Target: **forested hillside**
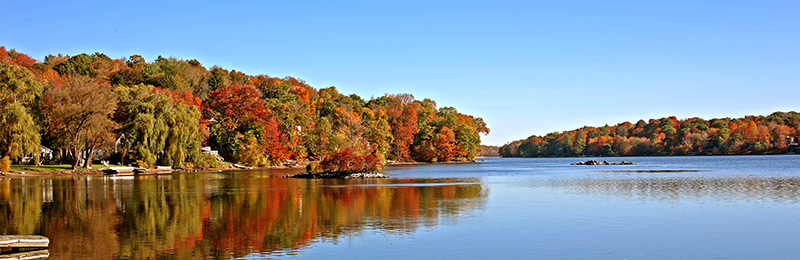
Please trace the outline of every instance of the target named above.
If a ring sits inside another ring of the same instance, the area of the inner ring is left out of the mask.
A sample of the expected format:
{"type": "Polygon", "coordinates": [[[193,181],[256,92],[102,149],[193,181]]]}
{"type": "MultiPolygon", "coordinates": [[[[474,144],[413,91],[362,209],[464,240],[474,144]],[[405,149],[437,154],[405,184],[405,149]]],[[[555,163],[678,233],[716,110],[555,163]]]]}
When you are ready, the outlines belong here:
{"type": "Polygon", "coordinates": [[[472,159],[480,153],[480,133],[488,134],[489,130],[481,118],[460,113],[454,107],[438,107],[435,101],[429,99],[417,100],[410,94],[389,94],[368,100],[355,95],[342,94],[334,87],[315,89],[302,80],[291,77],[278,78],[265,75],[248,75],[242,72],[214,66],[206,68],[199,61],[159,57],[150,63],[138,55],[122,58],[111,58],[104,54],[50,55],[39,61],[19,52],[0,47],[0,108],[2,112],[0,123],[0,155],[12,160],[39,154],[42,146],[52,149],[55,155],[53,161],[73,163],[74,168],[94,160],[94,154],[114,161],[136,161],[143,166],[168,165],[180,168],[213,166],[216,162],[215,156],[201,152],[201,147],[209,146],[227,161],[256,166],[263,166],[322,159],[336,153],[354,157],[384,160],[433,162],[472,159]]]}
{"type": "Polygon", "coordinates": [[[779,154],[798,151],[797,141],[800,134],[800,114],[793,112],[775,112],[768,116],[746,116],[742,118],[721,118],[706,120],[697,117],[679,120],[675,116],[658,119],[640,120],[634,124],[626,121],[613,126],[593,127],[585,127],[561,133],[556,132],[541,136],[531,136],[527,139],[511,142],[501,147],[499,153],[505,157],[558,157],[581,156],[611,156],[668,155],[779,154]]]}

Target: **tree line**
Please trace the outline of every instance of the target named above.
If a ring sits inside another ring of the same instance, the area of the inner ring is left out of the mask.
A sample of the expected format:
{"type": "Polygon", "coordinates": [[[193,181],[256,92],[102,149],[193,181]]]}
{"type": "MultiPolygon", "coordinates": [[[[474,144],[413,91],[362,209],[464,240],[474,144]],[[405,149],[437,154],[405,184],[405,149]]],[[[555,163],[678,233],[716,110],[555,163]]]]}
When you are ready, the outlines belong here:
{"type": "Polygon", "coordinates": [[[506,157],[560,157],[583,156],[636,156],[659,155],[730,155],[753,154],[781,154],[798,152],[797,140],[800,133],[800,114],[791,110],[790,112],[775,112],[767,116],[746,116],[742,118],[718,118],[707,120],[696,117],[680,120],[673,116],[646,121],[640,120],[635,123],[625,122],[612,126],[592,127],[587,126],[566,132],[555,132],[542,136],[531,136],[526,139],[514,141],[499,148],[499,155],[506,157]]]}
{"type": "Polygon", "coordinates": [[[461,113],[452,107],[440,107],[431,99],[416,100],[412,94],[390,94],[366,100],[354,94],[344,95],[334,87],[315,89],[302,80],[291,77],[278,78],[265,75],[248,75],[242,72],[214,66],[207,69],[199,61],[160,57],[149,63],[139,55],[113,59],[102,53],[67,55],[49,55],[40,61],[18,52],[0,46],[0,136],[0,154],[7,160],[17,161],[31,156],[37,161],[48,159],[39,157],[42,145],[55,151],[53,161],[71,162],[74,168],[90,165],[99,155],[117,162],[136,162],[142,166],[169,165],[178,168],[207,167],[217,164],[215,155],[201,152],[201,147],[207,146],[218,152],[226,161],[256,166],[278,165],[283,163],[322,160],[331,155],[345,151],[352,157],[379,160],[434,162],[474,159],[480,152],[480,134],[488,134],[489,130],[481,118],[461,113]]]}

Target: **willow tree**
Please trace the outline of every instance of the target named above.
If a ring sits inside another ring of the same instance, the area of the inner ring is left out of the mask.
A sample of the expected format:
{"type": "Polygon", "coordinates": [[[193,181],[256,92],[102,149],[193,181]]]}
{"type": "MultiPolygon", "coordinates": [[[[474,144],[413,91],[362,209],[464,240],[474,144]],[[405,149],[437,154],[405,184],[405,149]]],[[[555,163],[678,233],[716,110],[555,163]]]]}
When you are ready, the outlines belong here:
{"type": "Polygon", "coordinates": [[[4,107],[2,111],[2,117],[0,117],[0,135],[2,139],[5,156],[9,156],[11,159],[15,160],[31,154],[38,154],[38,150],[41,142],[37,126],[34,122],[32,117],[27,113],[26,109],[20,103],[16,102],[4,107]]]}
{"type": "Polygon", "coordinates": [[[113,130],[117,129],[117,123],[110,118],[117,106],[117,99],[109,85],[96,80],[88,76],[78,75],[70,77],[63,85],[57,85],[47,91],[44,96],[46,115],[50,121],[49,133],[54,135],[62,147],[70,151],[73,158],[72,169],[77,169],[82,158],[81,155],[84,150],[89,150],[89,155],[86,159],[88,166],[91,162],[91,154],[93,150],[102,145],[108,145],[111,140],[107,138],[113,130]]]}
{"type": "Polygon", "coordinates": [[[34,74],[28,69],[17,65],[5,64],[0,64],[0,108],[2,111],[0,118],[0,148],[4,156],[8,156],[12,159],[17,159],[28,155],[37,153],[40,146],[40,137],[37,126],[34,121],[29,112],[29,108],[33,101],[41,94],[42,88],[41,84],[34,79],[34,74]]]}
{"type": "Polygon", "coordinates": [[[141,84],[129,87],[119,86],[115,91],[120,100],[119,107],[115,115],[116,121],[122,124],[121,133],[125,135],[131,143],[133,153],[136,159],[149,166],[159,163],[179,168],[184,166],[187,161],[199,160],[199,152],[202,139],[198,131],[201,115],[198,105],[188,104],[192,98],[191,94],[185,93],[190,96],[188,101],[184,102],[178,97],[171,97],[176,93],[147,85],[141,84]]]}

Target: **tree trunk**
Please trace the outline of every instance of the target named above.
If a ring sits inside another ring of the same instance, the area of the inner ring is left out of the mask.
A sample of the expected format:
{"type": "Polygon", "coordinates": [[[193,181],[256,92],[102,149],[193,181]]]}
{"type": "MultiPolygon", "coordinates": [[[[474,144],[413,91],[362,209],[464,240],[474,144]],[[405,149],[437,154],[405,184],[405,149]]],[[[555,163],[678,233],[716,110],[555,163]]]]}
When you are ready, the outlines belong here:
{"type": "Polygon", "coordinates": [[[80,148],[78,147],[74,147],[72,153],[73,161],[72,168],[73,170],[77,170],[79,166],[80,160],[80,148]]]}
{"type": "Polygon", "coordinates": [[[85,162],[84,164],[84,168],[90,168],[92,163],[92,159],[93,153],[95,149],[95,147],[89,147],[85,162]]]}

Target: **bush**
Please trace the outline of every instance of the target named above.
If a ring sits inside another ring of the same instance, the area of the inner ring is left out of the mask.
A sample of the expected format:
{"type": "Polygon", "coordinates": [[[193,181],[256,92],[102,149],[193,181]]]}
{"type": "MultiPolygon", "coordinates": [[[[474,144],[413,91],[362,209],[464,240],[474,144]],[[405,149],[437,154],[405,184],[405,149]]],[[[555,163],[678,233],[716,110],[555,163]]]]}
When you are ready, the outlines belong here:
{"type": "Polygon", "coordinates": [[[5,172],[6,172],[10,171],[11,161],[9,157],[10,156],[6,156],[0,159],[0,171],[5,172]]]}
{"type": "Polygon", "coordinates": [[[203,153],[190,165],[188,164],[184,167],[189,167],[189,168],[193,167],[208,168],[215,168],[220,166],[221,162],[217,156],[210,154],[203,153]]]}
{"type": "Polygon", "coordinates": [[[329,156],[320,163],[320,167],[323,172],[344,173],[371,173],[381,171],[381,166],[377,156],[373,154],[365,155],[359,155],[355,154],[354,150],[350,148],[345,148],[332,155],[329,156]]]}
{"type": "Polygon", "coordinates": [[[151,166],[148,163],[142,160],[136,160],[136,162],[132,164],[134,165],[132,166],[144,168],[148,168],[151,166]]]}
{"type": "Polygon", "coordinates": [[[322,171],[320,166],[319,163],[313,162],[315,163],[309,163],[306,167],[306,171],[309,173],[319,173],[322,171]]]}

